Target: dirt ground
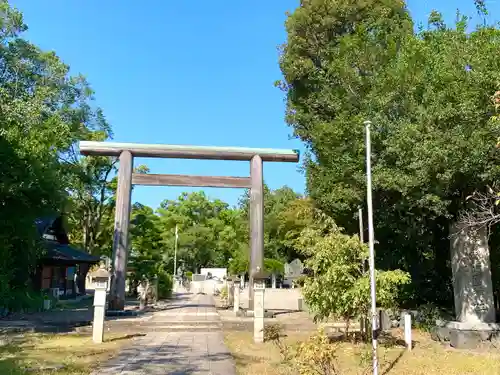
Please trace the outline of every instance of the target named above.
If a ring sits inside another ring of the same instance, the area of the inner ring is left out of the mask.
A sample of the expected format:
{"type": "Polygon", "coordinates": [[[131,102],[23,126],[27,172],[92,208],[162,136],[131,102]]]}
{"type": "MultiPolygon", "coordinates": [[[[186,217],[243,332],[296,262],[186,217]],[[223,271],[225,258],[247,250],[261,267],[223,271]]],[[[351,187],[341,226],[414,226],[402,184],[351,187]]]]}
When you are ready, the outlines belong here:
{"type": "MultiPolygon", "coordinates": [[[[386,339],[381,339],[378,353],[379,357],[379,373],[385,375],[467,375],[500,375],[500,350],[493,348],[473,352],[456,350],[446,345],[433,341],[427,333],[413,330],[414,347],[410,352],[404,347],[403,332],[395,328],[386,339]]],[[[233,330],[225,324],[225,342],[235,359],[239,375],[297,375],[296,366],[284,362],[278,349],[271,341],[260,344],[253,343],[253,337],[250,329],[244,330],[233,330]]],[[[338,374],[347,375],[363,375],[371,373],[371,345],[346,342],[331,343],[337,348],[335,352],[338,374]]],[[[309,319],[305,313],[297,313],[282,316],[280,320],[286,323],[285,328],[295,325],[295,329],[287,330],[285,341],[288,346],[293,347],[299,343],[307,340],[314,331],[308,321],[309,319]],[[300,327],[307,328],[302,331],[300,327]]]]}
{"type": "MultiPolygon", "coordinates": [[[[312,320],[307,312],[279,311],[274,311],[276,314],[275,318],[266,318],[265,323],[278,323],[284,327],[288,331],[313,332],[317,330],[317,325],[312,320]]],[[[241,317],[237,317],[232,310],[223,310],[219,309],[218,312],[225,330],[232,331],[249,331],[253,329],[253,318],[241,317]]]]}

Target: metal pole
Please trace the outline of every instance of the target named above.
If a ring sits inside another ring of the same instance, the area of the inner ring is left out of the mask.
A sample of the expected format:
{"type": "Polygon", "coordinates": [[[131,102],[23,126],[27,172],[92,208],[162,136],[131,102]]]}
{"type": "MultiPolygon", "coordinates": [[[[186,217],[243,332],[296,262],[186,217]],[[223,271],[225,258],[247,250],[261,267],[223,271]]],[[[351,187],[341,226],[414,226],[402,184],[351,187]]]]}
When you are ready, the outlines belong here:
{"type": "Polygon", "coordinates": [[[174,253],[174,267],[173,274],[174,278],[176,276],[177,262],[177,251],[178,233],[178,226],[176,223],[175,232],[175,236],[174,253]]]}
{"type": "Polygon", "coordinates": [[[367,187],[368,226],[369,242],[369,262],[370,278],[371,300],[372,326],[372,345],[373,367],[373,375],[378,375],[377,341],[377,334],[378,330],[377,323],[376,298],[375,262],[374,261],[374,234],[373,217],[372,194],[371,158],[371,137],[370,133],[371,121],[366,121],[364,122],[366,133],[366,165],[367,187]]]}

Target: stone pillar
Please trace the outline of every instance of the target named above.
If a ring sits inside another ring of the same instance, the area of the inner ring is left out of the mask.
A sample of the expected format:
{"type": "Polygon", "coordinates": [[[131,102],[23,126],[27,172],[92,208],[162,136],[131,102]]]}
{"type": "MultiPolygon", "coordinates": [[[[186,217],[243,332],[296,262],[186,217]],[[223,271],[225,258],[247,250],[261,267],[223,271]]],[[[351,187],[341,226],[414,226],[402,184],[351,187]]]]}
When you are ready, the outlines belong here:
{"type": "Polygon", "coordinates": [[[100,304],[96,304],[96,299],[102,300],[102,298],[99,298],[99,295],[104,295],[104,303],[106,294],[96,289],[94,297],[94,306],[93,329],[93,333],[92,337],[94,343],[102,343],[103,341],[104,324],[105,310],[105,306],[100,304]]]}
{"type": "Polygon", "coordinates": [[[159,297],[159,280],[157,276],[156,275],[153,281],[153,304],[157,304],[159,297]]]}
{"type": "Polygon", "coordinates": [[[486,228],[477,229],[467,228],[463,229],[459,225],[454,225],[451,229],[451,260],[453,276],[453,280],[455,307],[456,318],[458,322],[469,324],[495,323],[495,316],[494,301],[490,265],[490,259],[487,234],[486,228]]]}
{"type": "Polygon", "coordinates": [[[226,283],[227,290],[227,294],[228,306],[233,306],[234,302],[234,297],[235,285],[239,285],[231,278],[229,278],[226,280],[227,284],[226,283]]]}
{"type": "Polygon", "coordinates": [[[234,288],[233,286],[234,292],[234,300],[233,311],[236,313],[238,313],[240,305],[240,287],[238,283],[234,283],[234,288]]]}
{"type": "Polygon", "coordinates": [[[92,335],[94,343],[103,343],[104,321],[106,305],[106,297],[109,278],[110,274],[102,268],[92,274],[91,278],[94,285],[94,302],[93,333],[92,335]]]}
{"type": "Polygon", "coordinates": [[[261,275],[256,274],[254,277],[254,343],[264,343],[264,302],[265,282],[266,278],[261,275]]]}

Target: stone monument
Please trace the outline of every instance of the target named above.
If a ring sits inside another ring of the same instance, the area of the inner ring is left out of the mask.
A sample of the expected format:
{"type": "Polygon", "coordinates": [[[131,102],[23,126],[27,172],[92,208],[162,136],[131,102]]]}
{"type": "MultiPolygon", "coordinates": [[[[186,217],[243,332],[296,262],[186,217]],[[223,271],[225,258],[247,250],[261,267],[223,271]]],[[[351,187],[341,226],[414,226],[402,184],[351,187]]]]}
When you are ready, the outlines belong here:
{"type": "Polygon", "coordinates": [[[303,274],[304,267],[302,262],[300,259],[296,259],[288,263],[287,262],[284,266],[284,271],[285,277],[294,278],[298,277],[303,274]]]}
{"type": "Polygon", "coordinates": [[[295,259],[289,263],[284,264],[284,276],[285,280],[289,280],[292,284],[291,283],[292,289],[295,285],[294,280],[301,276],[302,275],[304,270],[304,266],[301,260],[299,259],[295,259]]]}
{"type": "Polygon", "coordinates": [[[445,327],[449,330],[450,343],[453,347],[462,348],[472,348],[478,346],[481,341],[487,340],[500,332],[500,326],[495,321],[495,313],[487,233],[485,228],[468,228],[458,225],[453,225],[450,230],[451,263],[453,276],[454,301],[456,317],[456,321],[448,322],[445,327]]]}

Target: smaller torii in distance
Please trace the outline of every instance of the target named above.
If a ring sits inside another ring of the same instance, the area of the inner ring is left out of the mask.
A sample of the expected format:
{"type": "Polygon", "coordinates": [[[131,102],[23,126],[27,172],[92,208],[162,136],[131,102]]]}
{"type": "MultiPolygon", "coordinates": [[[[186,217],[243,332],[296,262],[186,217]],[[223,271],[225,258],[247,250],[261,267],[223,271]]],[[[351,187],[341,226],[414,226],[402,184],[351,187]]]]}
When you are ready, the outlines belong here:
{"type": "Polygon", "coordinates": [[[250,230],[249,309],[253,311],[253,274],[263,269],[264,237],[263,166],[263,162],[299,162],[299,150],[256,148],[146,144],[83,141],[79,143],[80,154],[85,155],[110,156],[119,157],[119,165],[113,243],[112,268],[112,282],[110,292],[110,310],[123,310],[125,305],[125,290],[129,240],[129,232],[132,185],[175,186],[240,188],[250,188],[250,230]],[[208,176],[156,174],[139,174],[133,173],[133,157],[171,158],[182,159],[250,161],[250,177],[208,176]]]}

